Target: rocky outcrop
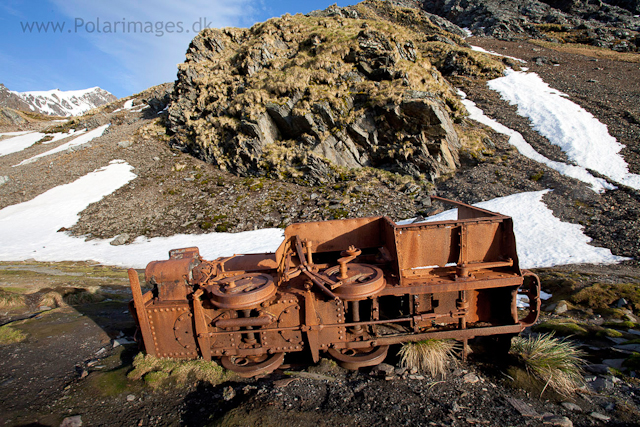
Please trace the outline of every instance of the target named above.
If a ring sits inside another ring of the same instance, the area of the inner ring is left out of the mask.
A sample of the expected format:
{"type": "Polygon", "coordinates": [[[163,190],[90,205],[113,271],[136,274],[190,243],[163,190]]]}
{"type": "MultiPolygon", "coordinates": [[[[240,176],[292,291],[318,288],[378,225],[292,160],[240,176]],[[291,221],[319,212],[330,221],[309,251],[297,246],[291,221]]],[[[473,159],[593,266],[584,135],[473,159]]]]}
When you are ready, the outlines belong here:
{"type": "Polygon", "coordinates": [[[156,114],[166,109],[171,100],[171,95],[174,88],[173,82],[169,83],[166,83],[154,86],[135,95],[133,97],[139,99],[151,108],[152,112],[156,114]]]}
{"type": "Polygon", "coordinates": [[[25,118],[20,115],[16,110],[9,108],[0,108],[0,125],[5,126],[14,125],[18,126],[23,124],[27,122],[25,118]]]}
{"type": "Polygon", "coordinates": [[[448,74],[498,76],[504,67],[501,62],[465,48],[464,39],[432,23],[428,15],[415,9],[403,9],[382,1],[367,1],[351,8],[337,8],[308,16],[285,16],[245,29],[204,30],[193,40],[187,52],[187,61],[180,65],[168,119],[174,145],[236,174],[295,179],[300,182],[319,183],[332,181],[342,168],[377,167],[431,180],[456,169],[461,142],[455,124],[466,113],[452,87],[445,81],[437,67],[446,68],[448,74]]]}
{"type": "Polygon", "coordinates": [[[638,34],[640,30],[640,20],[637,16],[638,1],[630,1],[548,0],[514,0],[510,1],[488,0],[422,0],[422,7],[425,11],[441,16],[461,27],[469,28],[474,35],[484,35],[506,40],[533,38],[559,42],[571,42],[587,44],[614,49],[620,51],[637,51],[640,46],[638,34]]]}

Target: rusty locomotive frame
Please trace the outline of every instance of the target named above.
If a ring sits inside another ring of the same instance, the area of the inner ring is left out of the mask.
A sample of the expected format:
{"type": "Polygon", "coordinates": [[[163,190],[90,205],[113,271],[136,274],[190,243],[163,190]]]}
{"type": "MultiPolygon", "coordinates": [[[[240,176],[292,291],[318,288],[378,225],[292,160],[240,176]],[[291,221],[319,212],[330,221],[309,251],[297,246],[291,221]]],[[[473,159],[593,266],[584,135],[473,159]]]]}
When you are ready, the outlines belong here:
{"type": "Polygon", "coordinates": [[[169,260],[150,262],[145,271],[146,282],[154,288],[143,295],[136,270],[128,270],[134,300],[130,306],[147,353],[158,357],[220,359],[223,366],[245,377],[272,372],[282,364],[286,353],[307,351],[316,363],[324,352],[350,370],[383,362],[390,345],[432,338],[462,340],[465,353],[468,339],[480,336],[510,337],[537,321],[540,307],[540,282],[535,274],[519,268],[512,219],[508,216],[433,196],[435,200],[458,207],[457,219],[397,226],[388,216],[291,224],[284,231],[284,240],[275,253],[237,255],[212,261],[202,260],[196,247],[169,251],[169,260]],[[519,320],[517,293],[528,295],[530,304],[525,317],[519,320]]]}

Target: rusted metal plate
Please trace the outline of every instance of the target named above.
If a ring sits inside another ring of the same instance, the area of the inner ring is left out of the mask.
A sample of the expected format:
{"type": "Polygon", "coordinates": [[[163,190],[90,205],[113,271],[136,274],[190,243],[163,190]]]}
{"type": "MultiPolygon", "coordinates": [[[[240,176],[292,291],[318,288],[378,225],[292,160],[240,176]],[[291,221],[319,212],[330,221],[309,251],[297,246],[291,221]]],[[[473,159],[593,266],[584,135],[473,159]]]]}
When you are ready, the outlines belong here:
{"type": "Polygon", "coordinates": [[[275,253],[236,255],[211,261],[202,260],[196,247],[171,250],[169,260],[149,263],[145,277],[154,290],[142,295],[136,274],[129,274],[134,298],[132,312],[139,326],[147,353],[163,357],[186,358],[220,358],[224,366],[244,376],[260,375],[277,369],[287,352],[308,351],[316,362],[325,351],[345,366],[354,369],[379,363],[384,359],[388,345],[429,338],[466,340],[478,336],[517,333],[538,318],[540,285],[537,276],[519,269],[511,218],[467,205],[437,198],[458,207],[458,220],[399,226],[385,217],[294,224],[286,228],[284,241],[275,253]],[[527,294],[531,302],[529,312],[520,321],[516,303],[518,292],[527,294]]]}

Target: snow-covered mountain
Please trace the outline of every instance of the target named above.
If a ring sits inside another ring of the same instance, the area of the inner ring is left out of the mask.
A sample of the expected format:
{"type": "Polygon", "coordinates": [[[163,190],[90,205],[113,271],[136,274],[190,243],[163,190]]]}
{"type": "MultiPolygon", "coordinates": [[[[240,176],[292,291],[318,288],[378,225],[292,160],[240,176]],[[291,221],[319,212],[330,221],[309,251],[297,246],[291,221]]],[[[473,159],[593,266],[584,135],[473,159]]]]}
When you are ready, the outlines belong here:
{"type": "Polygon", "coordinates": [[[2,84],[0,84],[0,107],[6,107],[18,110],[35,112],[48,115],[65,116],[73,116],[82,114],[91,109],[117,99],[114,95],[98,87],[81,90],[63,91],[56,89],[45,91],[15,92],[8,89],[2,84]]]}

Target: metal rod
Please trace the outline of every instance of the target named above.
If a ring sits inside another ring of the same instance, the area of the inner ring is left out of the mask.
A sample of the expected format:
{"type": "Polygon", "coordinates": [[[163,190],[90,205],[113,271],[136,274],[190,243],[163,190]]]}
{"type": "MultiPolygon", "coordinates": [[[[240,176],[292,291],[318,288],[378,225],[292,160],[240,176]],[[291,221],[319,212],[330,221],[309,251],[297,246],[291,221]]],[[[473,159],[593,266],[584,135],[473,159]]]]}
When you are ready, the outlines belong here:
{"type": "Polygon", "coordinates": [[[351,301],[352,318],[352,322],[356,324],[351,331],[356,334],[361,334],[363,330],[362,325],[361,321],[360,323],[360,318],[359,301],[355,300],[357,301],[351,301]]]}

